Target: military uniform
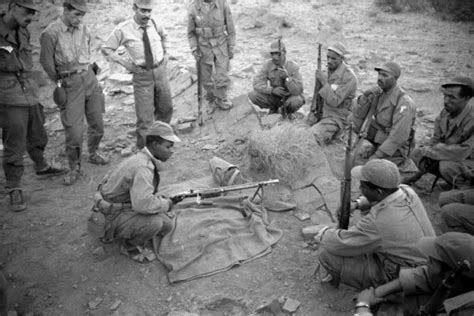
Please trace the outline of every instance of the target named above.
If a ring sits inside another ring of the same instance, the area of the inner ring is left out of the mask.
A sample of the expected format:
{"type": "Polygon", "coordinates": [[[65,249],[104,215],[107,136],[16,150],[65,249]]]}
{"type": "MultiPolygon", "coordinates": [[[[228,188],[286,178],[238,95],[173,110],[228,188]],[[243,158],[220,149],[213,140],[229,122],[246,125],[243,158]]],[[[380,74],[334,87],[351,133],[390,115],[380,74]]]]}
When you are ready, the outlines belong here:
{"type": "MultiPolygon", "coordinates": [[[[103,119],[102,114],[105,110],[104,96],[93,71],[91,67],[91,35],[87,27],[82,23],[77,27],[68,26],[61,19],[49,25],[42,33],[40,39],[41,49],[40,62],[45,71],[53,82],[61,82],[67,97],[65,104],[59,106],[61,121],[65,129],[66,142],[65,140],[66,152],[72,174],[70,180],[65,180],[65,184],[72,184],[76,179],[81,163],[82,148],[84,128],[84,117],[87,122],[87,144],[89,155],[89,160],[99,157],[97,153],[99,145],[104,133],[103,119]]],[[[106,160],[95,162],[101,164],[106,163],[106,160]]]]}
{"type": "Polygon", "coordinates": [[[230,8],[226,0],[211,0],[208,4],[202,0],[195,0],[188,6],[188,20],[187,35],[190,47],[192,51],[199,50],[201,56],[199,60],[201,69],[202,78],[202,82],[207,93],[207,99],[211,104],[216,96],[218,106],[224,107],[224,101],[227,101],[227,89],[230,83],[230,79],[228,74],[230,63],[236,43],[236,35],[235,28],[230,8]]]}
{"type": "Polygon", "coordinates": [[[433,136],[426,145],[416,149],[412,156],[421,158],[426,157],[439,162],[439,173],[449,184],[460,185],[469,185],[474,177],[474,101],[471,99],[460,114],[453,118],[450,115],[444,108],[435,121],[433,136]]]}
{"type": "Polygon", "coordinates": [[[284,107],[287,111],[288,114],[295,112],[304,104],[303,87],[302,77],[299,71],[299,66],[297,63],[290,60],[285,61],[283,67],[288,73],[288,78],[284,79],[280,76],[279,66],[275,64],[272,60],[267,60],[259,72],[255,77],[253,81],[253,86],[254,90],[250,92],[248,96],[251,102],[262,108],[268,108],[272,112],[277,112],[279,108],[284,107]],[[272,94],[272,90],[277,87],[283,87],[289,95],[283,98],[272,94]]]}
{"type": "Polygon", "coordinates": [[[442,231],[454,231],[466,233],[474,235],[474,188],[463,190],[453,190],[440,193],[439,204],[441,208],[440,218],[442,231]]]}
{"type": "Polygon", "coordinates": [[[335,71],[329,73],[328,82],[320,89],[319,94],[323,101],[323,113],[320,121],[310,128],[315,137],[325,143],[330,142],[337,134],[341,132],[344,127],[347,123],[347,118],[350,112],[357,87],[357,80],[353,71],[343,62],[335,71]]]}
{"type": "Polygon", "coordinates": [[[3,13],[0,17],[0,88],[1,92],[0,107],[0,128],[2,128],[2,138],[4,147],[3,164],[6,180],[6,187],[8,191],[20,188],[20,183],[24,170],[23,155],[26,150],[34,162],[36,171],[42,170],[49,167],[43,156],[48,139],[44,124],[43,106],[39,103],[38,86],[31,76],[33,69],[33,47],[30,43],[30,33],[26,28],[20,27],[15,30],[10,30],[4,22],[3,13]]]}
{"type": "MultiPolygon", "coordinates": [[[[374,94],[376,106],[366,139],[374,145],[372,153],[379,158],[383,158],[391,161],[398,165],[401,171],[413,172],[418,170],[410,168],[408,155],[414,133],[414,125],[416,117],[416,108],[413,101],[397,84],[388,91],[384,92],[379,89],[374,94]],[[407,170],[402,169],[407,166],[407,170]]],[[[357,103],[353,109],[353,121],[355,125],[355,131],[358,132],[362,125],[372,103],[368,102],[361,104],[357,103]]]]}

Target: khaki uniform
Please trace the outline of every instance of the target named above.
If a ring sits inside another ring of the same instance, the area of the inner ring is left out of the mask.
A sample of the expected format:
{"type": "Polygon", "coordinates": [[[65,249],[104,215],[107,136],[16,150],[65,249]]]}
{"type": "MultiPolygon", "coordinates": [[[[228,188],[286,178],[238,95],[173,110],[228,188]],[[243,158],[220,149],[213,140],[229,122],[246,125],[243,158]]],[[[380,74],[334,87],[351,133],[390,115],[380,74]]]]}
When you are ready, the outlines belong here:
{"type": "Polygon", "coordinates": [[[342,131],[347,122],[347,118],[350,112],[357,87],[357,80],[353,71],[343,62],[335,71],[329,74],[328,83],[320,89],[319,94],[323,100],[323,114],[321,120],[310,128],[310,129],[318,140],[325,143],[329,143],[334,137],[342,131]]]}
{"type": "Polygon", "coordinates": [[[390,195],[372,207],[367,215],[363,216],[359,222],[347,230],[337,229],[330,229],[325,232],[321,241],[322,248],[319,259],[323,267],[342,283],[361,289],[383,284],[397,277],[400,267],[413,267],[426,262],[426,258],[418,249],[417,243],[421,237],[435,236],[435,232],[420,199],[410,187],[401,184],[399,190],[390,195]]]}
{"type": "Polygon", "coordinates": [[[214,96],[225,101],[227,98],[227,89],[230,83],[230,79],[228,73],[230,64],[229,49],[232,51],[236,44],[236,35],[234,23],[229,5],[226,0],[212,0],[208,5],[202,0],[195,0],[188,6],[188,19],[187,36],[191,50],[198,48],[201,54],[200,63],[202,73],[202,82],[207,92],[207,98],[209,102],[214,101],[214,96]]]}
{"type": "Polygon", "coordinates": [[[5,174],[7,190],[19,188],[24,169],[23,156],[26,150],[34,162],[36,171],[49,167],[43,156],[48,139],[44,124],[43,106],[39,103],[38,86],[31,76],[33,69],[33,47],[30,43],[30,33],[26,28],[20,27],[13,31],[6,26],[3,21],[4,14],[0,14],[0,128],[2,128],[2,139],[4,147],[3,162],[3,167],[5,174]]]}
{"type": "Polygon", "coordinates": [[[153,157],[146,147],[142,151],[124,161],[105,176],[96,195],[94,208],[104,214],[106,219],[104,227],[104,241],[109,242],[115,240],[126,241],[133,246],[143,246],[147,241],[160,234],[164,235],[171,230],[172,220],[165,214],[170,208],[169,201],[158,194],[158,187],[160,180],[159,171],[163,168],[162,163],[153,157]]]}
{"type": "MultiPolygon", "coordinates": [[[[392,89],[386,92],[376,93],[374,102],[377,104],[374,112],[372,121],[368,132],[367,139],[374,145],[373,152],[377,157],[389,160],[397,164],[402,172],[402,166],[407,165],[407,161],[411,161],[407,157],[412,140],[414,125],[416,117],[416,108],[413,100],[396,84],[392,89]]],[[[359,131],[368,112],[371,104],[369,103],[363,104],[355,104],[353,108],[353,121],[355,125],[355,131],[359,131]]],[[[405,170],[408,171],[417,171],[415,167],[414,170],[405,170]]]]}
{"type": "Polygon", "coordinates": [[[299,71],[299,65],[295,62],[287,60],[283,66],[287,71],[289,77],[285,80],[280,77],[280,73],[276,64],[274,64],[272,60],[268,60],[263,66],[259,72],[255,77],[253,81],[253,85],[254,91],[250,92],[248,96],[251,102],[262,108],[268,108],[275,113],[280,107],[285,106],[288,113],[296,112],[305,102],[303,94],[303,84],[302,77],[299,71]],[[272,94],[272,89],[277,87],[283,87],[288,92],[288,96],[282,98],[272,94]]]}
{"type": "Polygon", "coordinates": [[[427,157],[439,162],[439,173],[449,184],[456,185],[469,185],[474,177],[474,99],[471,99],[461,113],[453,119],[446,110],[442,110],[440,114],[435,120],[433,137],[430,140],[427,145],[418,148],[414,151],[413,156],[418,158],[427,157]]]}
{"type": "Polygon", "coordinates": [[[66,139],[66,151],[71,171],[80,167],[84,129],[84,118],[87,122],[87,145],[89,154],[92,155],[96,153],[104,133],[104,128],[102,114],[105,110],[104,96],[93,71],[90,66],[91,62],[91,34],[85,25],[81,24],[76,28],[67,26],[60,18],[44,30],[40,38],[41,49],[40,56],[40,62],[45,71],[53,82],[61,80],[67,96],[66,104],[60,107],[60,113],[61,121],[65,129],[66,139]]]}
{"type": "Polygon", "coordinates": [[[454,231],[466,233],[474,235],[474,188],[463,190],[454,190],[442,192],[439,197],[439,204],[441,208],[440,219],[441,227],[444,232],[450,231],[454,231]]]}

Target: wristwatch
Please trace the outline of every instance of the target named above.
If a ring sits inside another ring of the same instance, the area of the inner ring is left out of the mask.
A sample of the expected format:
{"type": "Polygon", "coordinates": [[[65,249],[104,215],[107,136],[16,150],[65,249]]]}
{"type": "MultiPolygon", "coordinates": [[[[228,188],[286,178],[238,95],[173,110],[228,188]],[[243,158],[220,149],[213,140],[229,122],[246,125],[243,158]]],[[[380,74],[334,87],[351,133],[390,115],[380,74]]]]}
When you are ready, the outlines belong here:
{"type": "Polygon", "coordinates": [[[288,77],[284,80],[287,82],[289,82],[291,80],[290,77],[288,77]]]}
{"type": "Polygon", "coordinates": [[[370,305],[368,303],[364,302],[358,302],[355,306],[356,310],[358,308],[366,308],[370,310],[370,305]]]}

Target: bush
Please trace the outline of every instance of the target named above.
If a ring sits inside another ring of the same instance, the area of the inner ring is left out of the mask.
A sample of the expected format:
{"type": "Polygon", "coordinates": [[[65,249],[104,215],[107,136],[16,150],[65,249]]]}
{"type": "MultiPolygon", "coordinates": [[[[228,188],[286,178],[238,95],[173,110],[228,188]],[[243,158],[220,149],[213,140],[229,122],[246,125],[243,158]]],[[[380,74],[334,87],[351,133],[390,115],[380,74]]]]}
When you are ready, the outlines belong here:
{"type": "Polygon", "coordinates": [[[474,1],[470,0],[430,0],[432,7],[445,18],[456,21],[474,21],[474,1]]]}
{"type": "Polygon", "coordinates": [[[386,7],[390,8],[392,12],[397,13],[404,11],[425,11],[430,9],[431,5],[428,0],[374,0],[374,4],[379,7],[386,7]]]}

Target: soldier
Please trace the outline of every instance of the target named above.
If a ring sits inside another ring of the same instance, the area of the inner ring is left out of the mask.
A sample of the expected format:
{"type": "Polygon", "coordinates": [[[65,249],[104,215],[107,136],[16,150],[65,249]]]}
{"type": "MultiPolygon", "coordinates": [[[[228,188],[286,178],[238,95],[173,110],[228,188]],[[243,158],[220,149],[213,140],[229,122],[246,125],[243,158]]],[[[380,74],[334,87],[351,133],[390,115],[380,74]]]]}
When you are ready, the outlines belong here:
{"type": "Polygon", "coordinates": [[[416,116],[416,109],[413,101],[400,87],[397,82],[401,74],[401,70],[398,64],[394,62],[388,62],[383,65],[375,68],[378,73],[378,87],[369,90],[359,97],[356,105],[354,106],[352,119],[354,123],[356,132],[359,132],[366,119],[369,123],[366,139],[371,142],[373,146],[371,151],[365,155],[371,159],[376,158],[387,159],[395,163],[399,168],[401,172],[416,172],[417,170],[411,159],[408,158],[409,152],[413,142],[414,130],[414,124],[416,116]]]}
{"type": "Polygon", "coordinates": [[[439,197],[439,205],[441,208],[440,218],[441,226],[442,231],[454,231],[466,233],[474,235],[474,187],[463,190],[454,190],[442,192],[439,197]]]}
{"type": "Polygon", "coordinates": [[[102,115],[105,109],[104,96],[96,78],[91,62],[91,35],[88,29],[82,22],[84,15],[89,11],[86,5],[86,0],[65,0],[63,5],[64,9],[61,19],[49,25],[42,33],[40,39],[41,48],[40,57],[40,62],[45,71],[53,82],[60,85],[65,89],[66,101],[59,105],[61,121],[65,129],[66,142],[65,140],[66,152],[70,169],[63,182],[64,185],[71,185],[75,183],[80,175],[82,148],[85,118],[88,126],[87,131],[88,162],[101,165],[107,164],[108,160],[98,153],[98,147],[104,133],[104,127],[102,115]]]}
{"type": "Polygon", "coordinates": [[[1,88],[0,109],[0,128],[2,128],[2,138],[4,147],[3,164],[6,181],[5,188],[10,197],[10,210],[15,211],[22,211],[26,209],[26,203],[23,196],[20,182],[24,172],[23,154],[26,150],[34,163],[37,176],[48,176],[62,174],[66,170],[56,168],[45,162],[44,151],[48,141],[47,135],[44,125],[44,117],[43,108],[39,101],[37,83],[32,79],[33,64],[32,47],[30,43],[30,34],[27,27],[34,17],[39,8],[33,0],[12,0],[9,5],[6,13],[0,15],[0,84],[1,88]]]}
{"type": "Polygon", "coordinates": [[[295,62],[286,59],[286,49],[284,43],[278,40],[270,44],[270,51],[271,59],[267,61],[259,72],[255,77],[253,81],[253,86],[254,90],[249,93],[248,96],[251,102],[260,107],[270,109],[269,114],[276,113],[281,110],[282,115],[286,116],[295,112],[304,104],[303,87],[302,77],[299,71],[299,65],[295,62]]]}
{"type": "Polygon", "coordinates": [[[413,155],[415,161],[416,161],[421,172],[410,179],[406,180],[407,183],[412,183],[419,179],[426,171],[440,176],[452,187],[464,188],[470,186],[474,179],[474,103],[471,99],[474,93],[474,82],[470,77],[460,76],[454,78],[442,85],[442,91],[444,95],[444,108],[436,119],[434,126],[434,134],[428,143],[414,150],[413,155]]]}
{"type": "Polygon", "coordinates": [[[190,47],[193,55],[201,68],[202,80],[205,89],[210,113],[214,110],[215,106],[223,110],[228,110],[232,107],[232,103],[228,99],[227,90],[230,83],[230,79],[228,74],[230,62],[234,55],[234,48],[236,44],[236,35],[235,28],[230,8],[226,0],[195,0],[189,5],[188,12],[188,21],[187,34],[190,47]]]}
{"type": "Polygon", "coordinates": [[[148,244],[151,239],[155,249],[158,249],[160,238],[171,230],[172,224],[169,213],[176,202],[159,194],[158,187],[160,180],[160,172],[164,167],[163,163],[173,155],[171,150],[175,142],[180,142],[179,138],[175,135],[170,125],[160,121],[155,121],[147,131],[146,146],[139,152],[108,172],[102,181],[96,194],[93,210],[102,212],[105,216],[104,233],[102,241],[108,243],[116,240],[120,242],[122,253],[139,262],[152,261],[155,257],[148,244]]]}
{"type": "Polygon", "coordinates": [[[337,43],[332,46],[328,47],[327,58],[328,76],[321,70],[316,70],[316,79],[320,82],[322,87],[319,92],[323,102],[323,113],[320,121],[310,128],[316,138],[321,143],[330,143],[347,125],[347,118],[350,112],[357,87],[357,80],[353,71],[344,63],[344,56],[347,52],[343,44],[337,43]]]}
{"type": "Polygon", "coordinates": [[[321,245],[319,261],[329,274],[325,280],[337,285],[341,283],[360,289],[383,284],[397,277],[397,273],[401,267],[409,267],[424,263],[427,258],[416,249],[419,238],[436,235],[423,205],[416,193],[408,186],[400,184],[400,175],[397,166],[393,163],[384,159],[372,159],[363,166],[358,166],[352,169],[352,176],[360,181],[360,188],[362,193],[372,205],[368,213],[364,216],[353,226],[347,230],[324,227],[315,238],[321,245]]]}
{"type": "Polygon", "coordinates": [[[172,120],[173,108],[169,81],[167,75],[168,51],[167,31],[155,22],[151,17],[152,10],[155,5],[153,0],[133,0],[134,17],[118,25],[102,46],[102,52],[109,61],[117,62],[133,74],[133,82],[136,114],[137,118],[136,128],[137,138],[137,148],[142,149],[145,145],[145,138],[147,130],[156,119],[168,123],[172,120]],[[115,50],[124,45],[131,59],[121,57],[115,50]]]}

